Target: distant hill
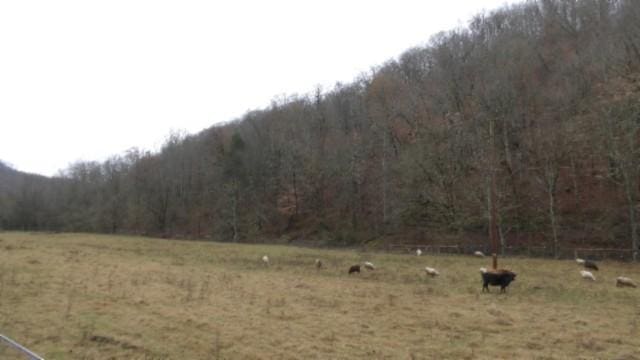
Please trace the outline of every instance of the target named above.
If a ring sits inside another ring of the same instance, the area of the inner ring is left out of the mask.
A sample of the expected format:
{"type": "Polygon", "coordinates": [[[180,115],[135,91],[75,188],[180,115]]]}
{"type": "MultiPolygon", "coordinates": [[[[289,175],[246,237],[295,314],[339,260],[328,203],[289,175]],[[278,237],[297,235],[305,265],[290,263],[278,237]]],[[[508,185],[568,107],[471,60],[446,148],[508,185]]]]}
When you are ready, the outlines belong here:
{"type": "Polygon", "coordinates": [[[0,193],[9,191],[16,188],[19,182],[20,173],[9,166],[0,160],[0,193]]]}
{"type": "Polygon", "coordinates": [[[45,207],[50,205],[51,197],[55,195],[55,188],[60,184],[59,180],[52,179],[39,175],[25,173],[16,170],[0,160],[0,229],[21,229],[44,230],[52,228],[54,216],[53,209],[45,207]]]}
{"type": "MultiPolygon", "coordinates": [[[[253,242],[306,242],[330,245],[404,243],[465,243],[480,247],[487,244],[487,218],[491,173],[496,175],[499,236],[503,246],[524,244],[543,245],[559,254],[564,247],[593,246],[639,249],[637,208],[640,186],[640,1],[625,0],[601,1],[539,0],[507,6],[472,18],[467,27],[440,33],[423,45],[409,50],[349,84],[338,84],[332,89],[274,101],[269,108],[251,112],[236,121],[213,127],[193,136],[172,135],[158,154],[133,150],[102,163],[89,162],[70,165],[63,178],[22,177],[23,184],[9,179],[4,187],[14,194],[5,204],[5,227],[146,234],[253,242]]],[[[21,178],[5,168],[7,179],[21,178]]]]}

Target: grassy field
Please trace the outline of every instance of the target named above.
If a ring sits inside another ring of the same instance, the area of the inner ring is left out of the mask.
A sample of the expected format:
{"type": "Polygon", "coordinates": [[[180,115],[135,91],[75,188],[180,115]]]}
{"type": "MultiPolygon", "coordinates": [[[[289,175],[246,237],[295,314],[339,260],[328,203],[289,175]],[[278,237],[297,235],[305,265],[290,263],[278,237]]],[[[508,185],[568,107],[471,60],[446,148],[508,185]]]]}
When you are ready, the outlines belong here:
{"type": "MultiPolygon", "coordinates": [[[[490,260],[455,256],[417,256],[323,250],[278,246],[240,245],[84,234],[0,233],[0,331],[48,359],[391,359],[640,359],[640,289],[615,288],[614,277],[624,275],[640,280],[640,266],[603,261],[595,283],[581,280],[576,262],[524,259],[501,259],[501,265],[519,273],[506,294],[482,293],[478,267],[489,265],[490,260]],[[348,277],[348,265],[366,260],[374,262],[380,269],[348,277]],[[421,269],[428,265],[441,271],[439,278],[427,278],[421,269]],[[318,272],[313,266],[314,258],[322,258],[327,268],[318,272]],[[272,261],[267,269],[259,259],[266,253],[272,261]]],[[[12,351],[0,345],[0,359],[11,358],[12,351]]]]}

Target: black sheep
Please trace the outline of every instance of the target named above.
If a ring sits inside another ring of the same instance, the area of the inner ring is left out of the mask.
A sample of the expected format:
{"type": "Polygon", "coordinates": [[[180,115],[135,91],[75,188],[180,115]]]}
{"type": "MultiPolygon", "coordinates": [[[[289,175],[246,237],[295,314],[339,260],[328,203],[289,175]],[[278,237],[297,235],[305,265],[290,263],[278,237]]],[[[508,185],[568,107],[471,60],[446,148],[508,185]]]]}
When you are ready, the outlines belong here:
{"type": "Polygon", "coordinates": [[[506,287],[508,287],[510,283],[515,280],[516,274],[508,270],[494,270],[482,273],[483,285],[482,291],[490,292],[488,285],[501,286],[501,292],[506,292],[506,287]]]}
{"type": "Polygon", "coordinates": [[[597,265],[594,261],[586,260],[585,259],[584,266],[586,268],[591,269],[597,271],[599,270],[597,265]]]}
{"type": "Polygon", "coordinates": [[[352,266],[351,266],[348,273],[350,274],[355,273],[360,273],[360,265],[354,265],[352,266]]]}

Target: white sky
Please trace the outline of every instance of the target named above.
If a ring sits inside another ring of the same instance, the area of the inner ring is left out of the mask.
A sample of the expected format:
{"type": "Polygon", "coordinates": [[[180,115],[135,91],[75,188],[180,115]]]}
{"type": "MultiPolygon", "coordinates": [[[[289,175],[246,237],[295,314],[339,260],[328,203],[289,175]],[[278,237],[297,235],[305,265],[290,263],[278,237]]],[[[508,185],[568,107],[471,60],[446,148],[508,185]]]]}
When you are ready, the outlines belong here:
{"type": "Polygon", "coordinates": [[[216,123],[238,118],[248,110],[266,107],[277,95],[310,92],[318,84],[329,90],[337,81],[345,82],[414,46],[424,44],[434,33],[465,25],[473,14],[516,1],[490,0],[297,1],[293,0],[244,1],[80,0],[9,0],[0,2],[0,159],[23,171],[51,175],[77,160],[103,160],[134,146],[155,151],[173,129],[195,133],[216,123]]]}

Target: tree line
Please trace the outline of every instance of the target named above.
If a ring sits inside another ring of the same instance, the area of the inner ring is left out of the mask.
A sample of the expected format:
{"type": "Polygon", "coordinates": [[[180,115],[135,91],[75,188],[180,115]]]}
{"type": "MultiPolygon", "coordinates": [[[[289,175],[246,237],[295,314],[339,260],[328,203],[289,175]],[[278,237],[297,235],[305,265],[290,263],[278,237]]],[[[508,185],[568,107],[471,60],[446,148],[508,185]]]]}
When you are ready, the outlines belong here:
{"type": "Polygon", "coordinates": [[[384,241],[439,242],[448,241],[487,242],[491,173],[496,175],[498,230],[501,245],[546,244],[556,249],[566,245],[585,244],[638,249],[638,193],[640,186],[639,128],[640,124],[640,2],[629,0],[532,0],[475,16],[466,27],[445,32],[358,77],[351,83],[275,99],[268,108],[250,112],[239,119],[192,135],[172,133],[158,153],[134,149],[103,162],[77,162],[52,178],[22,174],[0,165],[0,226],[7,229],[47,230],[142,234],[248,242],[310,240],[334,245],[384,241]]]}

